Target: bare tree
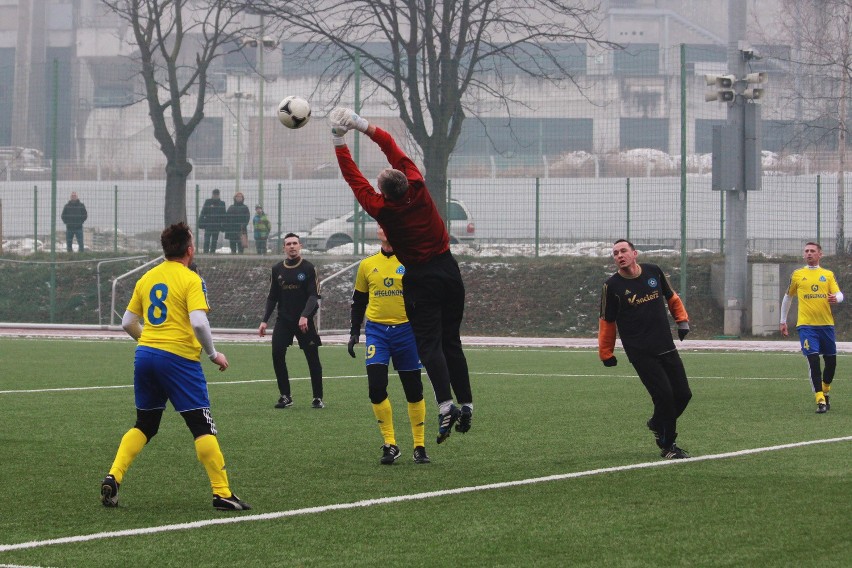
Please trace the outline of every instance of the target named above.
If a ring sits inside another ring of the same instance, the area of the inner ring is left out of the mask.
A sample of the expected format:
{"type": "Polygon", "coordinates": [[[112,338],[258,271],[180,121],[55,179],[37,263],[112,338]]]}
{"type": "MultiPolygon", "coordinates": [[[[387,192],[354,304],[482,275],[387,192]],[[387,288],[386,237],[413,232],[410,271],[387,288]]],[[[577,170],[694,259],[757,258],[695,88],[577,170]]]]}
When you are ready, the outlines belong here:
{"type": "Polygon", "coordinates": [[[513,107],[524,105],[511,97],[514,82],[545,81],[575,85],[567,46],[608,46],[597,39],[599,7],[593,2],[550,0],[296,0],[283,3],[272,0],[253,0],[254,8],[277,18],[304,42],[303,56],[329,61],[317,85],[333,85],[329,98],[333,105],[341,99],[355,77],[353,62],[357,55],[365,82],[363,98],[384,94],[399,113],[404,125],[422,152],[427,184],[441,212],[445,215],[447,168],[466,117],[476,117],[483,105],[502,107],[510,121],[513,107]]]}
{"type": "Polygon", "coordinates": [[[193,168],[187,154],[190,137],[204,117],[204,107],[208,92],[208,75],[214,60],[228,52],[241,49],[240,38],[253,35],[250,29],[242,26],[244,7],[225,0],[102,0],[107,8],[128,24],[137,49],[132,57],[138,64],[155,137],[166,160],[166,194],[164,206],[164,225],[187,220],[186,203],[186,180],[193,168]]]}
{"type": "Polygon", "coordinates": [[[852,0],[783,0],[778,20],[773,23],[775,37],[780,35],[792,43],[793,49],[789,58],[779,58],[789,65],[793,78],[789,90],[779,91],[778,95],[793,105],[799,132],[798,143],[802,146],[812,144],[824,147],[836,144],[837,156],[836,254],[847,254],[844,224],[845,194],[846,140],[849,131],[848,112],[850,101],[850,80],[852,76],[852,0]]]}

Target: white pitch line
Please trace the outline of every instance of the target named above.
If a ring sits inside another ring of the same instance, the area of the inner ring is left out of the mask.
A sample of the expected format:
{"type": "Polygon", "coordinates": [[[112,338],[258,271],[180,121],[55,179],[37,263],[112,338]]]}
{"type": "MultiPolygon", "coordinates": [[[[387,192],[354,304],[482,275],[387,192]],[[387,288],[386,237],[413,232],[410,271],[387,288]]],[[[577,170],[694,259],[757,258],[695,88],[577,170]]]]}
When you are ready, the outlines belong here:
{"type": "MultiPolygon", "coordinates": [[[[636,375],[626,374],[622,375],[600,374],[557,374],[493,372],[492,372],[473,373],[479,376],[506,376],[552,378],[618,378],[635,379],[636,375]]],[[[65,392],[95,390],[122,389],[134,388],[132,384],[125,385],[113,385],[82,387],[70,387],[35,389],[0,390],[0,395],[11,394],[26,394],[52,392],[65,392]]],[[[690,380],[724,379],[745,380],[800,381],[802,377],[742,377],[720,376],[692,376],[690,380]]],[[[208,386],[223,385],[234,385],[275,382],[275,379],[248,379],[244,380],[224,381],[208,381],[208,386]]],[[[364,375],[340,375],[323,377],[327,380],[336,379],[361,379],[364,375]]],[[[309,380],[309,377],[291,377],[290,381],[302,381],[309,380]]]]}
{"type": "Polygon", "coordinates": [[[533,478],[412,494],[363,500],[354,502],[319,506],[269,513],[248,515],[142,528],[113,531],[11,544],[0,545],[0,552],[37,548],[54,545],[78,543],[102,539],[153,534],[237,523],[270,520],[334,511],[355,509],[387,504],[428,499],[487,490],[502,489],[610,473],[687,464],[703,461],[723,459],[821,444],[852,441],[852,436],[808,441],[701,456],[680,460],[671,460],[648,462],[533,478]]]}

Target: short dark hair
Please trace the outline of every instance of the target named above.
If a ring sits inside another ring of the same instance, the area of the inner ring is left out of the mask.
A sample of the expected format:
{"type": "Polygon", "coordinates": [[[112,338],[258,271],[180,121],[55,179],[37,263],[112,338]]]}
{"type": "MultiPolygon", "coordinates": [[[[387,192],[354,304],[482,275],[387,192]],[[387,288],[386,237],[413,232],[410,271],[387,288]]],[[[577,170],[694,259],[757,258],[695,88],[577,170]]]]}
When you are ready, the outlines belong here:
{"type": "Polygon", "coordinates": [[[167,259],[172,260],[183,258],[187,253],[189,247],[192,241],[192,235],[190,227],[184,222],[181,222],[171,225],[162,231],[161,236],[161,243],[164,255],[167,259]]]}
{"type": "Polygon", "coordinates": [[[285,240],[288,238],[294,237],[297,238],[301,243],[301,240],[299,236],[296,234],[291,232],[286,234],[285,233],[284,240],[285,240]]]}
{"type": "Polygon", "coordinates": [[[391,200],[399,200],[404,196],[408,189],[408,181],[404,173],[399,170],[391,168],[387,168],[380,173],[378,179],[378,185],[381,193],[391,200]]]}
{"type": "Polygon", "coordinates": [[[218,195],[220,194],[220,190],[217,188],[218,189],[213,189],[212,194],[214,195],[218,195]]]}
{"type": "Polygon", "coordinates": [[[617,239],[613,244],[613,246],[618,244],[619,243],[623,242],[627,244],[631,250],[635,250],[635,245],[634,247],[633,243],[626,239],[617,239]]]}
{"type": "Polygon", "coordinates": [[[806,243],[805,246],[812,245],[816,247],[819,251],[822,251],[822,249],[821,245],[817,242],[812,241],[806,243]]]}

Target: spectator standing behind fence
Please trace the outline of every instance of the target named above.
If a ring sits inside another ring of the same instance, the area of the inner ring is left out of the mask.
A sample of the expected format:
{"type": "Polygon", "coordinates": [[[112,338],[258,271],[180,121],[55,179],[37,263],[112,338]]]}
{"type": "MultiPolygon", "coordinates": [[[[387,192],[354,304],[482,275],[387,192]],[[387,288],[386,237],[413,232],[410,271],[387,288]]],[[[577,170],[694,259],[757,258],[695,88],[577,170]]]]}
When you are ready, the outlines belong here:
{"type": "Polygon", "coordinates": [[[265,255],[267,251],[267,242],[269,234],[271,230],[271,224],[261,205],[259,203],[255,208],[255,215],[252,220],[257,254],[265,255]]]}
{"type": "Polygon", "coordinates": [[[224,230],[224,225],[226,217],[226,206],[224,202],[220,197],[220,189],[213,189],[211,198],[204,201],[198,221],[198,228],[204,230],[203,252],[206,254],[214,254],[218,246],[218,241],[219,233],[224,230]]]}
{"type": "Polygon", "coordinates": [[[832,271],[820,267],[819,263],[822,256],[821,244],[814,242],[809,242],[805,245],[803,255],[807,265],[794,271],[787,291],[783,298],[781,308],[780,331],[783,336],[788,336],[787,317],[794,297],[798,299],[797,331],[799,335],[802,352],[807,358],[812,386],[817,406],[816,413],[822,414],[830,410],[830,400],[829,393],[836,369],[836,342],[832,306],[842,302],[844,298],[832,271]],[[820,354],[824,357],[825,367],[821,371],[820,354]]]}
{"type": "Polygon", "coordinates": [[[76,192],[70,193],[70,199],[65,205],[61,214],[61,219],[66,226],[67,253],[73,251],[72,245],[73,240],[76,236],[79,252],[84,252],[83,225],[87,218],[87,211],[85,205],[80,201],[76,192]]]}
{"type": "Polygon", "coordinates": [[[247,226],[251,219],[250,211],[244,202],[244,194],[238,191],[234,196],[234,202],[227,210],[225,236],[229,241],[232,254],[243,254],[245,246],[247,245],[247,226]]]}

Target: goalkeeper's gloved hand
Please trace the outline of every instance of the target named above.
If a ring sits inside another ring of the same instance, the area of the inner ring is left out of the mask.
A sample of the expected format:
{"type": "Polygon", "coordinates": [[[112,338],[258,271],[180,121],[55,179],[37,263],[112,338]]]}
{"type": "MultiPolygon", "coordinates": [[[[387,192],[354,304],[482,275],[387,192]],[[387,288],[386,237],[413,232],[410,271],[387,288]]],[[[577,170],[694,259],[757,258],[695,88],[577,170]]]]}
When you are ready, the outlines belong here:
{"type": "Polygon", "coordinates": [[[688,321],[678,322],[678,329],[677,331],[680,342],[686,337],[690,330],[688,321]]]}
{"type": "Polygon", "coordinates": [[[348,132],[348,128],[344,126],[338,124],[332,123],[331,131],[332,135],[332,141],[335,146],[344,146],[346,143],[344,139],[345,134],[348,132]]]}
{"type": "Polygon", "coordinates": [[[345,127],[350,130],[355,129],[365,134],[369,125],[367,120],[361,117],[351,109],[343,107],[336,107],[329,115],[329,120],[334,124],[345,127]]]}
{"type": "Polygon", "coordinates": [[[353,358],[357,357],[355,352],[354,347],[359,341],[359,337],[356,335],[351,335],[347,345],[348,353],[353,358]]]}
{"type": "Polygon", "coordinates": [[[603,361],[604,366],[609,367],[613,367],[617,365],[617,360],[615,356],[613,356],[603,361]]]}

